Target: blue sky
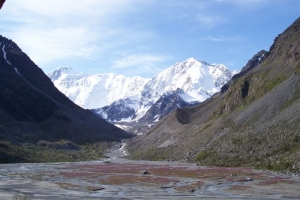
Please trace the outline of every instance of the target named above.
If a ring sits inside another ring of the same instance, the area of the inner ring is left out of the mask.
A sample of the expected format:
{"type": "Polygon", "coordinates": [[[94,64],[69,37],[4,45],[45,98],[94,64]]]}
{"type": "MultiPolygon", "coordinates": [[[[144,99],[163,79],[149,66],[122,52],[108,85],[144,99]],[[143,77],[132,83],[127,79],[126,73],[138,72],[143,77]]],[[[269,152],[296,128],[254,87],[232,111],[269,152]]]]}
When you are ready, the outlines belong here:
{"type": "Polygon", "coordinates": [[[233,70],[240,70],[253,55],[263,49],[268,50],[276,36],[282,32],[294,21],[299,17],[300,9],[300,0],[294,0],[108,0],[7,0],[0,12],[0,34],[15,41],[20,47],[46,74],[61,66],[71,66],[74,70],[88,74],[101,73],[116,73],[131,76],[136,75],[149,78],[175,63],[191,57],[211,63],[221,63],[233,70]]]}

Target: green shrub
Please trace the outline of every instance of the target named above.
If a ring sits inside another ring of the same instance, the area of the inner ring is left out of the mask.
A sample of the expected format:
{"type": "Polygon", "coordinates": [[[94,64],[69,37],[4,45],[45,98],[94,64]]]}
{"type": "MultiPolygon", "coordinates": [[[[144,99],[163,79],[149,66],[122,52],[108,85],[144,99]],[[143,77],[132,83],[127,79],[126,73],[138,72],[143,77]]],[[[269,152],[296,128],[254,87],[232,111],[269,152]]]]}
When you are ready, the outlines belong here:
{"type": "Polygon", "coordinates": [[[231,142],[233,143],[231,144],[235,144],[235,145],[240,143],[242,141],[238,138],[232,138],[231,142]]]}
{"type": "Polygon", "coordinates": [[[15,196],[17,195],[13,196],[13,200],[27,200],[27,195],[23,196],[15,196]]]}
{"type": "Polygon", "coordinates": [[[195,161],[201,161],[207,158],[208,156],[208,152],[204,150],[202,151],[196,156],[195,161]]]}

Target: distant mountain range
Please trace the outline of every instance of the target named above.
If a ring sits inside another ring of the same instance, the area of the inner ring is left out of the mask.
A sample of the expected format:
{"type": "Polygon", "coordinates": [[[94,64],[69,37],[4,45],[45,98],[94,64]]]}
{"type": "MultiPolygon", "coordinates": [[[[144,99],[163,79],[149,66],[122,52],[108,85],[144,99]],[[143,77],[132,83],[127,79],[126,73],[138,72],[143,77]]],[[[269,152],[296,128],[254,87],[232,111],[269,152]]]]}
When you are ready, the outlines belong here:
{"type": "Polygon", "coordinates": [[[71,100],[78,105],[83,108],[87,109],[91,109],[100,108],[109,105],[115,101],[121,99],[134,96],[140,94],[144,86],[148,80],[137,76],[135,77],[126,77],[122,75],[112,74],[97,74],[87,75],[80,73],[75,72],[71,67],[60,67],[48,75],[53,82],[55,86],[71,100]]]}
{"type": "Polygon", "coordinates": [[[143,121],[152,122],[157,121],[176,108],[194,105],[211,97],[214,93],[219,92],[221,87],[230,80],[233,75],[237,73],[229,71],[223,64],[210,64],[206,62],[197,60],[193,58],[190,58],[185,61],[176,63],[157,75],[151,79],[146,79],[139,77],[126,77],[121,75],[111,74],[99,74],[87,75],[76,73],[69,67],[65,67],[59,68],[48,75],[56,87],[74,102],[84,108],[92,109],[103,118],[111,122],[128,121],[143,121]]]}

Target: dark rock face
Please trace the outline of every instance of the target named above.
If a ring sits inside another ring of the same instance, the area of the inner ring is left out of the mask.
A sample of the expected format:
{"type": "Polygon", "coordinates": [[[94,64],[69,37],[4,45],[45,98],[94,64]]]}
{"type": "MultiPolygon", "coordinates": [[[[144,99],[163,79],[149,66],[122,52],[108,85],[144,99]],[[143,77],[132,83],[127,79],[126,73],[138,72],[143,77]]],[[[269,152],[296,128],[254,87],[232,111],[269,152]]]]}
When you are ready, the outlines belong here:
{"type": "MultiPolygon", "coordinates": [[[[150,124],[158,121],[169,114],[172,111],[178,108],[180,108],[197,105],[200,102],[193,102],[189,103],[184,101],[180,95],[185,92],[180,89],[175,90],[177,91],[170,92],[163,95],[151,106],[144,116],[136,121],[139,123],[146,123],[150,124]]],[[[111,122],[119,122],[123,119],[129,119],[133,120],[137,117],[135,111],[130,105],[137,104],[128,98],[113,102],[111,105],[98,109],[92,109],[93,112],[111,122]],[[105,113],[105,118],[102,113],[105,113]]]]}
{"type": "Polygon", "coordinates": [[[43,96],[38,94],[38,92],[34,90],[35,91],[29,92],[33,89],[27,84],[26,84],[22,76],[19,75],[16,71],[14,65],[19,60],[15,60],[15,55],[22,55],[22,51],[11,41],[4,38],[0,36],[1,45],[0,68],[2,73],[0,75],[0,93],[1,97],[0,102],[0,107],[4,112],[9,114],[11,118],[6,120],[11,121],[17,120],[24,121],[24,120],[31,121],[40,121],[52,115],[57,108],[53,103],[43,96]],[[43,107],[46,107],[42,112],[37,111],[43,107]],[[38,96],[42,96],[40,102],[38,96]]]}
{"type": "Polygon", "coordinates": [[[267,51],[263,50],[261,50],[251,58],[238,74],[234,75],[229,82],[222,86],[221,90],[221,94],[222,93],[228,90],[229,86],[237,79],[243,76],[249,72],[250,70],[254,68],[260,64],[266,59],[267,55],[267,51]]]}
{"type": "Polygon", "coordinates": [[[169,93],[167,93],[160,97],[151,107],[147,112],[139,121],[139,122],[143,122],[152,123],[152,122],[157,121],[168,115],[170,112],[179,108],[182,108],[190,106],[194,106],[198,104],[199,104],[199,102],[195,102],[191,103],[186,102],[181,98],[180,94],[184,93],[182,90],[178,89],[177,90],[169,93]]]}
{"type": "MultiPolygon", "coordinates": [[[[132,137],[129,134],[99,118],[91,112],[83,109],[76,105],[63,94],[57,90],[49,78],[30,59],[14,42],[4,37],[0,36],[0,128],[0,141],[6,141],[18,145],[30,142],[36,142],[40,140],[56,141],[63,140],[68,140],[78,144],[89,142],[120,140],[124,138],[132,137]]],[[[18,155],[8,155],[4,152],[2,152],[5,158],[10,157],[18,157],[18,155]]]]}
{"type": "Polygon", "coordinates": [[[188,124],[190,120],[189,121],[189,116],[187,111],[183,109],[177,109],[176,112],[176,117],[179,123],[180,122],[182,124],[188,124]]]}
{"type": "Polygon", "coordinates": [[[135,115],[135,111],[131,106],[130,108],[131,100],[129,99],[124,99],[116,101],[109,105],[99,109],[93,109],[92,111],[98,115],[99,115],[102,117],[103,117],[101,113],[106,113],[107,116],[104,118],[108,121],[112,122],[116,121],[120,121],[123,119],[131,118],[135,115]]]}
{"type": "Polygon", "coordinates": [[[272,60],[279,60],[281,61],[285,64],[290,64],[300,59],[299,35],[300,23],[300,16],[296,21],[281,34],[278,35],[274,40],[274,42],[269,51],[268,56],[272,60]]]}
{"type": "Polygon", "coordinates": [[[17,120],[22,121],[34,121],[39,122],[44,120],[51,116],[59,107],[53,102],[56,101],[71,108],[77,108],[72,102],[56,89],[48,77],[44,74],[42,70],[35,65],[25,53],[12,41],[0,36],[1,47],[0,66],[1,71],[0,78],[1,85],[0,90],[1,97],[0,102],[0,108],[2,109],[12,117],[17,120]]]}

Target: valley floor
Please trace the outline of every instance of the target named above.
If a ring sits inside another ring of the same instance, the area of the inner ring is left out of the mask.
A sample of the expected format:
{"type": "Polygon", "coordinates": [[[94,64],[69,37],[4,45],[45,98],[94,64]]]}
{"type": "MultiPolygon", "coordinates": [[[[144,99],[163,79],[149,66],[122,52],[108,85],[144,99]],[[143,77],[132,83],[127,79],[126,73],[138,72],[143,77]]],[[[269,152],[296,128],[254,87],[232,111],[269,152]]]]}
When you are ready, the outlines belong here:
{"type": "Polygon", "coordinates": [[[300,177],[287,176],[275,174],[265,171],[261,171],[245,168],[204,167],[189,163],[163,162],[137,161],[128,160],[120,157],[126,153],[124,143],[116,146],[114,150],[108,153],[109,158],[98,161],[70,163],[60,163],[4,164],[0,165],[0,200],[24,199],[25,195],[27,200],[36,199],[135,199],[245,199],[300,199],[300,177]]]}

